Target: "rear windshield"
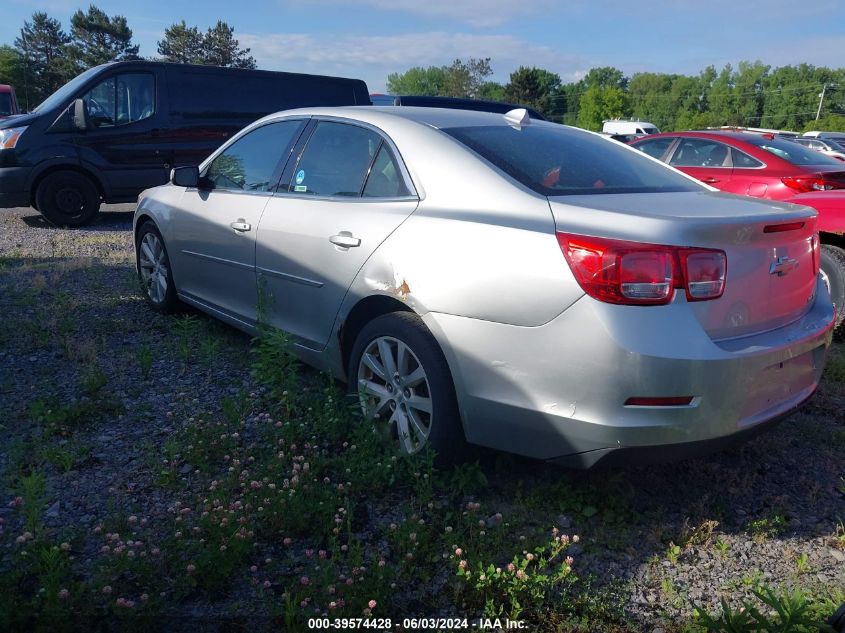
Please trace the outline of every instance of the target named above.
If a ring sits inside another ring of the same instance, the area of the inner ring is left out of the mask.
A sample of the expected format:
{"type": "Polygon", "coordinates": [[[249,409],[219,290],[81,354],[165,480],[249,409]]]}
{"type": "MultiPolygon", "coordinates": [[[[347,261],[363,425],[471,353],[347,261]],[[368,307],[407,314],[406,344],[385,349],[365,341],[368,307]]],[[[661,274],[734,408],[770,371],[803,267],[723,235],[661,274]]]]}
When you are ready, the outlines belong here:
{"type": "Polygon", "coordinates": [[[626,193],[688,192],[702,190],[697,184],[670,169],[620,144],[589,133],[559,125],[528,125],[520,129],[506,125],[444,128],[443,131],[475,152],[514,179],[538,193],[545,196],[626,193]]]}
{"type": "Polygon", "coordinates": [[[834,158],[826,156],[816,151],[789,140],[774,139],[770,139],[763,137],[751,138],[749,134],[749,138],[743,140],[755,146],[795,165],[834,165],[841,166],[842,162],[834,158]]]}

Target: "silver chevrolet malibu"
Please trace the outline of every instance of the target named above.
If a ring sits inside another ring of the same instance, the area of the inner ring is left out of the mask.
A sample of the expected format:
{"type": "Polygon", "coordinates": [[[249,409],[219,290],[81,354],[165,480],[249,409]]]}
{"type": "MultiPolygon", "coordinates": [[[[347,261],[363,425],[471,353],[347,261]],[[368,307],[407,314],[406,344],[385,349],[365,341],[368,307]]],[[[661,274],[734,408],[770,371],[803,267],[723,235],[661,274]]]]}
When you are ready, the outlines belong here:
{"type": "Polygon", "coordinates": [[[344,378],[376,425],[385,425],[403,452],[414,453],[429,445],[446,459],[457,458],[465,441],[577,467],[694,454],[747,436],[795,409],[816,390],[831,340],[835,313],[826,287],[819,277],[819,247],[814,210],[719,193],[637,151],[585,131],[529,118],[522,109],[500,114],[426,108],[305,108],[271,115],[247,127],[198,166],[175,169],[170,183],[141,194],[134,221],[138,276],[151,307],[165,313],[184,301],[246,332],[256,332],[260,293],[267,322],[288,333],[301,360],[344,378]]]}

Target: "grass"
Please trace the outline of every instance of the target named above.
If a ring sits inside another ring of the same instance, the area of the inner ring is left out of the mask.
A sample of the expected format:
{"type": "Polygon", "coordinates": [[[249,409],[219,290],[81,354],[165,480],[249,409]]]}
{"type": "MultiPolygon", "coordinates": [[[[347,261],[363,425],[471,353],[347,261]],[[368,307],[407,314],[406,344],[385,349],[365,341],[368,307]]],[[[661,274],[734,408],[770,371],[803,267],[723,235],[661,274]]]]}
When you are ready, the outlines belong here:
{"type": "MultiPolygon", "coordinates": [[[[64,315],[88,309],[90,302],[57,290],[55,275],[101,270],[96,266],[66,263],[60,271],[0,260],[0,275],[21,277],[14,311],[0,329],[0,339],[16,351],[57,350],[78,376],[68,389],[36,390],[20,403],[22,415],[0,430],[14,438],[0,449],[5,459],[2,483],[13,503],[0,528],[0,630],[67,627],[75,618],[103,624],[102,628],[160,628],[163,619],[198,604],[213,604],[232,614],[255,614],[277,630],[306,631],[310,617],[395,617],[399,613],[430,615],[439,610],[488,617],[518,618],[531,631],[638,631],[645,625],[630,615],[631,581],[598,579],[582,557],[654,556],[647,583],[662,598],[648,613],[663,629],[696,631],[737,621],[741,597],[761,592],[748,604],[770,618],[763,572],[739,568],[722,611],[710,613],[705,605],[693,619],[686,589],[674,580],[675,568],[691,562],[693,548],[714,551],[733,565],[730,540],[723,534],[732,506],[721,494],[678,502],[671,494],[643,509],[630,472],[569,473],[498,453],[452,468],[437,468],[431,453],[412,458],[399,456],[376,436],[335,382],[302,369],[289,352],[286,338],[274,330],[261,333],[248,352],[242,339],[203,316],[156,317],[115,358],[110,330],[134,327],[127,315],[82,331],[79,318],[64,315]],[[237,389],[209,403],[174,393],[165,436],[140,437],[144,465],[133,472],[141,491],[129,503],[124,479],[104,485],[101,507],[90,525],[53,527],[42,515],[61,490],[91,466],[93,437],[104,424],[136,428],[162,412],[141,402],[124,412],[116,394],[138,398],[154,386],[149,377],[210,370],[226,355],[250,359],[252,386],[242,389],[244,371],[232,377],[237,389]],[[166,515],[156,515],[139,499],[165,499],[166,515]],[[27,275],[36,275],[35,294],[26,289],[27,275]]],[[[776,602],[811,620],[830,612],[837,595],[811,585],[815,576],[806,554],[790,554],[801,595],[773,589],[776,602]]],[[[743,525],[755,542],[778,538],[785,529],[787,502],[768,505],[778,510],[743,525]]],[[[100,280],[96,300],[115,308],[132,295],[134,278],[128,275],[111,296],[100,280]]],[[[826,388],[837,389],[838,356],[825,373],[826,388]]],[[[845,529],[829,537],[845,549],[845,529]]]]}

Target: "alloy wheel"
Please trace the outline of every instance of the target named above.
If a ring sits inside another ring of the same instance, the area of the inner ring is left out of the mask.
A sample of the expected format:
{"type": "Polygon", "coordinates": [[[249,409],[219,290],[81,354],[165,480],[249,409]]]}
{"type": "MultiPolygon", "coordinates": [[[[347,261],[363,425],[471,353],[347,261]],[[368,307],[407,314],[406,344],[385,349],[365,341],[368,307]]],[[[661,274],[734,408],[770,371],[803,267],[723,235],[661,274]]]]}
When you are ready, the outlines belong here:
{"type": "Polygon", "coordinates": [[[388,430],[406,454],[414,454],[423,449],[427,442],[432,428],[432,403],[429,379],[416,354],[401,340],[387,336],[380,336],[371,341],[365,349],[358,366],[358,387],[361,404],[365,414],[377,420],[387,419],[388,430]]]}
{"type": "Polygon", "coordinates": [[[166,254],[161,240],[155,233],[149,232],[142,237],[139,252],[139,268],[143,286],[149,297],[154,303],[159,304],[165,300],[169,281],[166,254]]]}

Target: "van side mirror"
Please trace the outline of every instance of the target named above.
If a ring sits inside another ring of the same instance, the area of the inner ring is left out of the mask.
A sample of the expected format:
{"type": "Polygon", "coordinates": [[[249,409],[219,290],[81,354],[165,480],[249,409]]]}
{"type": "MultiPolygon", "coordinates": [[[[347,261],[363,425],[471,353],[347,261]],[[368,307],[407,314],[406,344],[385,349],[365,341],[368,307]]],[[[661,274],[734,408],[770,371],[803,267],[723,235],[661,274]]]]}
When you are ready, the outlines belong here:
{"type": "Polygon", "coordinates": [[[86,105],[82,99],[75,99],[72,104],[72,117],[73,127],[79,131],[86,131],[88,128],[88,118],[86,105]]]}
{"type": "Polygon", "coordinates": [[[199,170],[197,166],[187,166],[183,167],[178,167],[171,170],[171,175],[170,179],[171,183],[177,186],[189,188],[197,188],[199,184],[199,170]]]}

